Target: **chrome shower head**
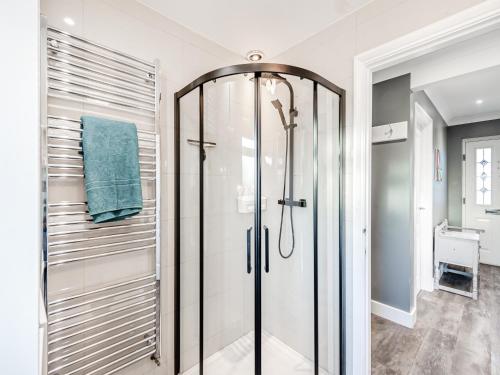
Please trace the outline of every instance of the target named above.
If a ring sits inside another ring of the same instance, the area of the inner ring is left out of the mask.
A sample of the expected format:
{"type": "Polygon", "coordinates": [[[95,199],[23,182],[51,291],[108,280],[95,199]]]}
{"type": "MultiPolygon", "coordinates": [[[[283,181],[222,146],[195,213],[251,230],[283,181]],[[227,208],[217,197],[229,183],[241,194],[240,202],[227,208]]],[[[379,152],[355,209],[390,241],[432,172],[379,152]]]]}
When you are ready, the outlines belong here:
{"type": "Polygon", "coordinates": [[[279,99],[274,99],[276,100],[272,100],[271,102],[274,107],[279,113],[279,115],[285,131],[287,130],[288,126],[283,112],[282,105],[282,104],[279,99]]]}
{"type": "Polygon", "coordinates": [[[282,104],[279,99],[274,99],[276,100],[272,100],[271,102],[275,108],[275,109],[279,110],[282,109],[282,104]]]}

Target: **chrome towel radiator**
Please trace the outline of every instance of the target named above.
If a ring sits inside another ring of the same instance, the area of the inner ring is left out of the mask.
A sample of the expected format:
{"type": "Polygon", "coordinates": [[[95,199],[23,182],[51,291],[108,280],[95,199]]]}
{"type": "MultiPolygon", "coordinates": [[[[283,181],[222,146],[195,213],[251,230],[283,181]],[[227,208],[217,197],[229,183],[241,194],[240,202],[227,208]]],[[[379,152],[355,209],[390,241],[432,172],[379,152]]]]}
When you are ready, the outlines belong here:
{"type": "Polygon", "coordinates": [[[158,62],[151,63],[46,25],[43,18],[42,30],[41,77],[41,110],[43,201],[43,292],[47,322],[47,345],[46,373],[50,375],[102,375],[115,373],[134,363],[149,357],[159,365],[160,353],[160,172],[159,104],[160,100],[158,62]],[[139,215],[115,223],[93,224],[87,210],[83,185],[83,168],[80,117],[85,114],[132,122],[138,126],[141,178],[143,187],[144,209],[139,215]]]}

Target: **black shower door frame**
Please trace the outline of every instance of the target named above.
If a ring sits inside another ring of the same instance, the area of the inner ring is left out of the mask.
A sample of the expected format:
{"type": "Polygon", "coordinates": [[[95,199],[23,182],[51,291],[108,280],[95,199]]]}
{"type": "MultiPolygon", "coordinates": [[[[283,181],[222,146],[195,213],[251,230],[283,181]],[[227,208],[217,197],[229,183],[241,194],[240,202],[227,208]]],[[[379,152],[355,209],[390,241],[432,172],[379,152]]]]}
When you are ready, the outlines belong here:
{"type": "MultiPolygon", "coordinates": [[[[262,73],[271,73],[292,75],[313,81],[313,241],[314,263],[313,279],[314,297],[314,374],[319,375],[318,282],[318,84],[339,96],[339,145],[341,159],[339,163],[339,236],[339,287],[340,367],[340,374],[345,374],[345,265],[344,200],[344,181],[345,159],[344,155],[345,133],[345,90],[315,73],[305,69],[289,65],[266,63],[253,63],[229,66],[206,73],[184,87],[174,95],[175,179],[175,246],[174,277],[175,281],[174,290],[174,366],[176,375],[180,374],[181,356],[181,230],[180,217],[181,211],[180,200],[181,196],[180,125],[181,121],[180,102],[185,95],[198,88],[199,92],[199,206],[200,213],[199,220],[200,241],[199,246],[200,259],[199,270],[200,278],[199,283],[199,375],[203,375],[204,315],[204,266],[203,261],[204,250],[203,246],[204,224],[204,196],[203,173],[205,153],[204,146],[204,95],[203,84],[224,77],[241,74],[254,74],[255,81],[254,90],[254,135],[256,147],[255,160],[255,170],[256,202],[261,202],[261,88],[260,81],[262,73]]],[[[261,206],[257,204],[254,217],[255,271],[254,280],[255,284],[254,295],[255,320],[254,324],[255,336],[255,375],[262,375],[262,350],[261,345],[262,319],[261,237],[261,206]]]]}

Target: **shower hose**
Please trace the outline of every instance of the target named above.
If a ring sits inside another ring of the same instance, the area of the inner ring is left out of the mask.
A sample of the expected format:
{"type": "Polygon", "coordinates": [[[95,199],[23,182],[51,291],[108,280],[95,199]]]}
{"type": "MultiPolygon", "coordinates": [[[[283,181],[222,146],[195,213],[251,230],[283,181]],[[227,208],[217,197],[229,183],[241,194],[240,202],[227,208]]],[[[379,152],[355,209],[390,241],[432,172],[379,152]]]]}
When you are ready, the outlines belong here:
{"type": "Polygon", "coordinates": [[[283,228],[284,214],[285,204],[286,186],[286,182],[288,163],[288,155],[289,139],[288,130],[287,128],[286,133],[285,161],[284,175],[283,184],[283,189],[282,200],[283,202],[281,210],[281,216],[279,234],[278,247],[280,256],[284,259],[287,259],[291,257],[294,251],[295,245],[295,241],[293,219],[292,210],[293,206],[290,204],[290,223],[291,227],[292,243],[291,248],[288,253],[289,254],[284,254],[284,253],[281,247],[282,232],[283,228]]]}

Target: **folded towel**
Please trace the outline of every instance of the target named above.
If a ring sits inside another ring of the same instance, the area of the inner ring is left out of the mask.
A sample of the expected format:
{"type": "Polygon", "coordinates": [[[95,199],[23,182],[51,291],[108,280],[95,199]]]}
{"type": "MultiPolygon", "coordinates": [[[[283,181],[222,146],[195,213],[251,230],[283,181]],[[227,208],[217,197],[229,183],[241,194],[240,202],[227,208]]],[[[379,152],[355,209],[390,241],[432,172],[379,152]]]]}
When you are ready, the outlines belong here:
{"type": "Polygon", "coordinates": [[[83,155],[85,188],[89,211],[94,223],[99,223],[123,219],[134,215],[140,212],[143,206],[138,149],[137,130],[135,124],[87,116],[82,116],[81,120],[83,127],[83,155]]]}

